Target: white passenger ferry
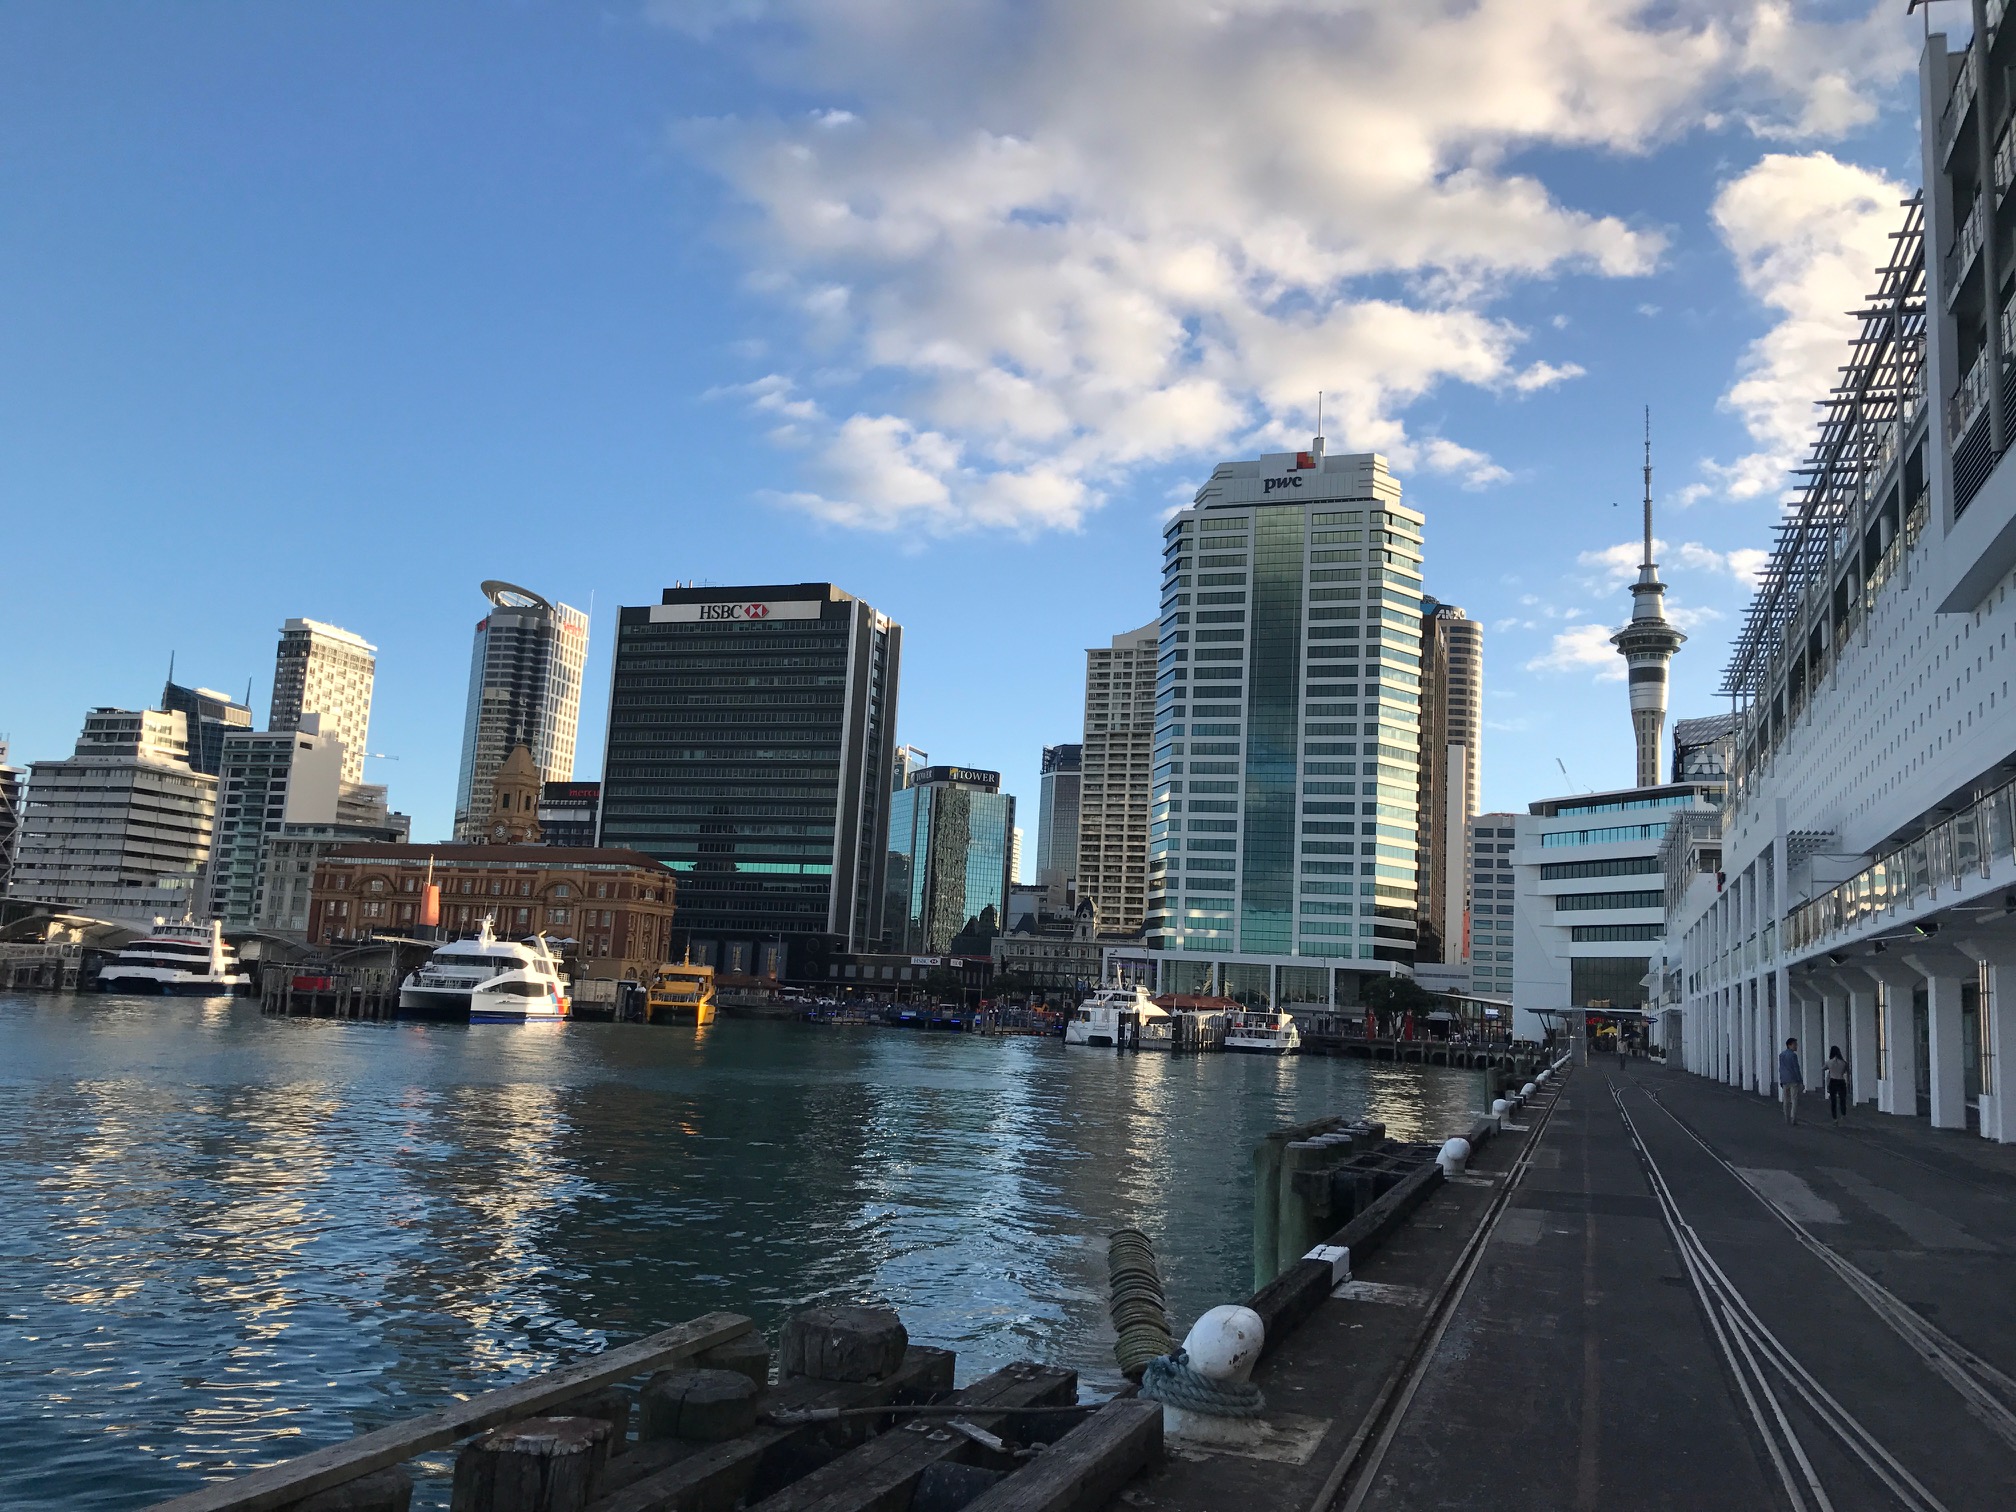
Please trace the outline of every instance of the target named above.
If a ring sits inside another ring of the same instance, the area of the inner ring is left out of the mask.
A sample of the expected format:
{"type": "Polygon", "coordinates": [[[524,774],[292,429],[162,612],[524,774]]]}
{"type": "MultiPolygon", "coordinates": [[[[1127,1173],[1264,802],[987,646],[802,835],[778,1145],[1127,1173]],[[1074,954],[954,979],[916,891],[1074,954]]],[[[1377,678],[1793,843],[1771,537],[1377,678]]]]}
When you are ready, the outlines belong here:
{"type": "Polygon", "coordinates": [[[402,1017],[460,1022],[524,1023],[561,1021],[568,1016],[567,982],[559,975],[558,962],[542,935],[523,941],[500,940],[495,936],[492,920],[486,916],[477,937],[444,944],[400,985],[399,1012],[402,1017]]]}
{"type": "Polygon", "coordinates": [[[1293,1016],[1285,1012],[1249,1009],[1229,1016],[1223,1046],[1229,1051],[1283,1055],[1299,1050],[1301,1038],[1293,1016]]]}
{"type": "Polygon", "coordinates": [[[1065,1028],[1065,1044],[1095,1047],[1158,1049],[1170,1049],[1169,1014],[1156,1004],[1139,983],[1124,985],[1117,982],[1104,986],[1077,1006],[1065,1028]]]}
{"type": "Polygon", "coordinates": [[[172,924],[156,917],[150,934],[127,945],[102,965],[96,984],[98,991],[111,993],[225,996],[250,990],[250,974],[240,969],[234,950],[222,941],[220,922],[199,925],[187,919],[172,924]]]}

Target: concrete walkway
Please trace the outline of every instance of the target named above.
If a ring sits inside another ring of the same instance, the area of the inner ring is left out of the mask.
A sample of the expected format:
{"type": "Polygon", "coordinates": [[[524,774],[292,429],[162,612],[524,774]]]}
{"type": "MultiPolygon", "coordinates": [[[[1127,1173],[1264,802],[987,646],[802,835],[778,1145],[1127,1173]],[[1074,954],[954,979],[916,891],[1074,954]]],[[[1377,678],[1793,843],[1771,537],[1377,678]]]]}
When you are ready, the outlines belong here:
{"type": "Polygon", "coordinates": [[[1446,1331],[1424,1367],[1392,1441],[1361,1490],[1365,1508],[1543,1509],[1752,1507],[1952,1509],[2012,1505],[2016,1490],[2016,1151],[1859,1109],[1842,1128],[1827,1125],[1824,1101],[1809,1100],[1804,1123],[1788,1128],[1772,1103],[1675,1070],[1601,1061],[1574,1073],[1446,1331]]]}

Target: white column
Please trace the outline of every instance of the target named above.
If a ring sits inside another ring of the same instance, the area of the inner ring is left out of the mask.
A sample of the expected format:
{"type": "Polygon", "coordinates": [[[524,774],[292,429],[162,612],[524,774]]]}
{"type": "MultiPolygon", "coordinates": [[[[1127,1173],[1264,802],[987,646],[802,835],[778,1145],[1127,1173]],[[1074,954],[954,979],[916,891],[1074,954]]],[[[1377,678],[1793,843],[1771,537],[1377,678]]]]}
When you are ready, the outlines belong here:
{"type": "MultiPolygon", "coordinates": [[[[1825,988],[1823,997],[1822,1034],[1825,1043],[1818,1050],[1824,1058],[1836,1047],[1841,1049],[1844,1059],[1850,1055],[1849,1036],[1847,1031],[1848,1007],[1846,992],[1837,980],[1830,979],[1825,988]]],[[[1823,1060],[1823,1090],[1825,1077],[1823,1060]]]]}
{"type": "Polygon", "coordinates": [[[1886,956],[1872,959],[1866,969],[1883,983],[1880,1007],[1882,1040],[1885,1051],[1885,1063],[1877,1091],[1878,1111],[1910,1117],[1916,1115],[1916,1049],[1912,1015],[1912,996],[1922,978],[1902,962],[1886,956]]]}
{"type": "Polygon", "coordinates": [[[1816,989],[1809,987],[1798,994],[1799,1011],[1795,1020],[1804,1089],[1825,1093],[1824,1005],[1816,989]]]}
{"type": "Polygon", "coordinates": [[[2004,1143],[2016,1143],[2016,1083],[2009,1078],[2016,1075],[2016,937],[1998,934],[1953,940],[1955,947],[1985,967],[1980,1006],[1982,1051],[1979,1129],[1982,1137],[2004,1143]]]}
{"type": "Polygon", "coordinates": [[[1978,967],[1959,952],[1949,948],[1913,950],[1904,957],[1911,966],[1925,974],[1928,997],[1930,1121],[1934,1128],[1964,1129],[1966,1124],[1964,1062],[1966,1050],[1961,1000],[1964,983],[1977,977],[1978,967]]]}
{"type": "Polygon", "coordinates": [[[1877,1081],[1878,1062],[1876,1013],[1877,1009],[1877,983],[1864,973],[1842,974],[1847,989],[1848,1029],[1844,1049],[1850,1064],[1851,1098],[1855,1103],[1874,1102],[1878,1096],[1877,1081]]]}

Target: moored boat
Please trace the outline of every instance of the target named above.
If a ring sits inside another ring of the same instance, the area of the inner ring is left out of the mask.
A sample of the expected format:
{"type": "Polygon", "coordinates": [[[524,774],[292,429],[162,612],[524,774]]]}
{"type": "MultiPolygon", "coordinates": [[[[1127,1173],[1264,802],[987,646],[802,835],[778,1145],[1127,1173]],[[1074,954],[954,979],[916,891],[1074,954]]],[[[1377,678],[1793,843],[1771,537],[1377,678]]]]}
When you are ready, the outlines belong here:
{"type": "Polygon", "coordinates": [[[1077,1006],[1065,1027],[1065,1044],[1093,1047],[1159,1049],[1171,1049],[1169,1015],[1155,1003],[1140,983],[1122,984],[1117,981],[1104,986],[1077,1006]]]}
{"type": "Polygon", "coordinates": [[[1229,1051],[1283,1055],[1299,1050],[1301,1038],[1293,1017],[1290,1013],[1267,1010],[1247,1009],[1228,1017],[1223,1047],[1229,1051]]]}
{"type": "Polygon", "coordinates": [[[226,996],[250,990],[250,975],[239,967],[235,952],[223,942],[218,920],[202,926],[186,918],[175,924],[156,917],[149,935],[135,940],[112,956],[101,968],[95,985],[98,991],[110,993],[226,996]]]}
{"type": "Polygon", "coordinates": [[[716,1012],[713,967],[706,965],[693,965],[689,956],[684,962],[659,966],[646,994],[646,1015],[649,1022],[703,1025],[713,1022],[716,1012]]]}
{"type": "Polygon", "coordinates": [[[542,934],[522,941],[501,940],[494,934],[493,921],[486,916],[476,937],[442,944],[425,963],[402,981],[399,998],[400,1017],[459,1022],[527,1023],[560,1021],[568,1016],[567,982],[559,975],[558,962],[542,934]]]}

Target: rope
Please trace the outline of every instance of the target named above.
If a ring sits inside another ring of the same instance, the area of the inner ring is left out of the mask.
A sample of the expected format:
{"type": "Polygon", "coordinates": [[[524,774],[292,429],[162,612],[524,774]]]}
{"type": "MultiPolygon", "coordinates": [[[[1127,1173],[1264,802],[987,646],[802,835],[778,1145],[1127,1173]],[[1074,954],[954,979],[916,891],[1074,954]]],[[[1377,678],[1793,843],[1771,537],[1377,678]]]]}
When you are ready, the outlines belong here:
{"type": "Polygon", "coordinates": [[[1186,1352],[1180,1349],[1148,1363],[1144,1372],[1140,1395],[1180,1409],[1216,1417],[1254,1418],[1265,1410],[1265,1400],[1260,1388],[1249,1382],[1222,1382],[1205,1377],[1189,1366],[1186,1352]]]}
{"type": "Polygon", "coordinates": [[[1175,1346],[1166,1314],[1164,1291],[1151,1241],[1138,1229],[1120,1229],[1109,1237],[1109,1310],[1116,1332],[1115,1357],[1125,1377],[1138,1380],[1143,1369],[1154,1359],[1167,1355],[1175,1346]]]}

